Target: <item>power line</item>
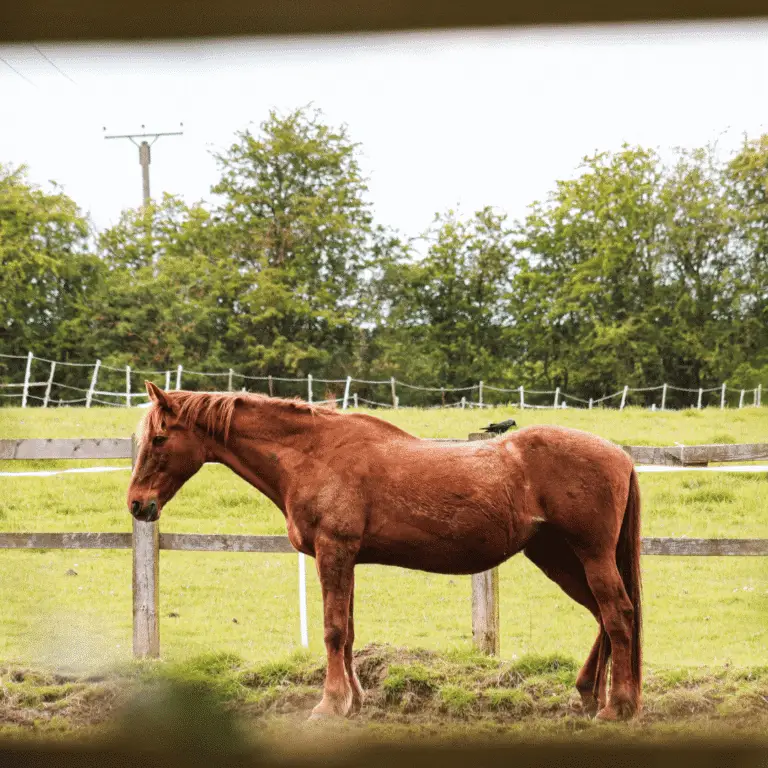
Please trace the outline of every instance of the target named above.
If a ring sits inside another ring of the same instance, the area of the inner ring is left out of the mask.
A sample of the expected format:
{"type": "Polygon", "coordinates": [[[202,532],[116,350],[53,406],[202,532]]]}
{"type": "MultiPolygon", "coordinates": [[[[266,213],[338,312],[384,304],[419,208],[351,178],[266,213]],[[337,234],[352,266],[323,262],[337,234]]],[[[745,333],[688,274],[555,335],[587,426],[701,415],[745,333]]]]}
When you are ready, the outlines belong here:
{"type": "Polygon", "coordinates": [[[24,75],[12,65],[4,58],[0,56],[0,60],[20,77],[32,86],[38,88],[37,84],[32,81],[24,75]]]}
{"type": "Polygon", "coordinates": [[[76,85],[78,84],[66,73],[57,65],[36,45],[32,43],[32,47],[55,69],[64,77],[72,83],[76,85]]]}

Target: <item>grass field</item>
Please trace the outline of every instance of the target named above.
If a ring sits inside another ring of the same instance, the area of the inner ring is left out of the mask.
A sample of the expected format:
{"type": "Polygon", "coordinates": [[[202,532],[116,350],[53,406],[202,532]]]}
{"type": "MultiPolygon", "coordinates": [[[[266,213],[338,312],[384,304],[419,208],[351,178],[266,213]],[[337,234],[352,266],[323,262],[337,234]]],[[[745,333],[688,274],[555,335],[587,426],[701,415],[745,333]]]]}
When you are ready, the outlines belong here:
{"type": "MultiPolygon", "coordinates": [[[[0,555],[0,660],[19,665],[68,667],[92,672],[129,660],[131,651],[130,552],[113,551],[8,551],[0,555]]],[[[161,644],[164,659],[182,664],[204,653],[232,653],[246,665],[276,663],[299,649],[297,558],[293,555],[258,555],[164,552],[161,558],[161,644]]],[[[704,677],[712,671],[756,668],[768,664],[768,558],[647,557],[644,561],[645,658],[652,675],[686,674],[679,670],[697,668],[704,677]]],[[[521,425],[553,422],[588,430],[625,445],[768,441],[768,409],[652,413],[638,409],[579,411],[380,411],[376,413],[423,437],[462,437],[490,421],[513,414],[521,425]]],[[[376,642],[445,653],[467,653],[471,647],[470,577],[452,577],[367,565],[357,569],[356,616],[357,648],[376,642]]],[[[643,534],[653,536],[768,537],[768,474],[678,473],[640,476],[644,507],[643,534]]],[[[66,475],[47,478],[0,478],[0,531],[128,531],[131,523],[125,504],[128,471],[93,475],[66,475]]],[[[592,618],[556,588],[521,555],[501,566],[501,654],[508,664],[525,657],[558,654],[581,663],[596,633],[592,618]]],[[[167,507],[160,526],[165,532],[285,533],[284,520],[276,508],[224,467],[205,466],[167,507]]],[[[0,437],[90,437],[129,436],[143,409],[0,409],[0,437]]],[[[321,604],[316,576],[308,573],[310,659],[323,660],[321,604]]],[[[128,465],[124,462],[0,462],[0,471],[94,464],[128,465]]]]}

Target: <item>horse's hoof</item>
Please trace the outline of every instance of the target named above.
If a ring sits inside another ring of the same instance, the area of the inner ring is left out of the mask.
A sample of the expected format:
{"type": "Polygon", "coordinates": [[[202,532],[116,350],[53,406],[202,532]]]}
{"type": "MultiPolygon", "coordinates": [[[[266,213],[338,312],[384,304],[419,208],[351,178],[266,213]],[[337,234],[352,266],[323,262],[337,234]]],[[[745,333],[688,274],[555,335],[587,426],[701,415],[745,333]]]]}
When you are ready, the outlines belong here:
{"type": "Polygon", "coordinates": [[[309,717],[307,721],[316,721],[331,720],[337,718],[337,716],[333,714],[318,712],[312,712],[309,717]]]}
{"type": "Polygon", "coordinates": [[[606,722],[627,721],[633,718],[635,714],[635,709],[631,704],[626,704],[619,707],[609,704],[598,711],[595,720],[606,722]]]}

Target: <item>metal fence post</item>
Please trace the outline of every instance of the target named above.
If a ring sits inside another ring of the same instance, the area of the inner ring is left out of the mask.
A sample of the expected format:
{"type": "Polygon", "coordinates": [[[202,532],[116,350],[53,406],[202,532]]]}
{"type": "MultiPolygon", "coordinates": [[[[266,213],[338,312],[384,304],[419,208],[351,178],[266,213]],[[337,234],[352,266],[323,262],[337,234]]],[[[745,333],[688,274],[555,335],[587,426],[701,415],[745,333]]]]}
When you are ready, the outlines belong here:
{"type": "MultiPolygon", "coordinates": [[[[133,636],[133,654],[135,658],[158,658],[160,654],[159,631],[159,522],[149,523],[141,522],[133,519],[132,554],[133,636]]],[[[135,463],[137,450],[135,434],[132,438],[132,467],[135,463]]]]}

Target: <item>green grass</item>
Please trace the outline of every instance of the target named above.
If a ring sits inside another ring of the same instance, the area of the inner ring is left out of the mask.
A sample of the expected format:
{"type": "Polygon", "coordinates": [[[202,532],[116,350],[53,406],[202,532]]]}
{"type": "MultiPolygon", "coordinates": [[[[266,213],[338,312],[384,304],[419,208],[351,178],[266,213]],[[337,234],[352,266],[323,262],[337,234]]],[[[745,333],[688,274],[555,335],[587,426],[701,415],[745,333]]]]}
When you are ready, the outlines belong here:
{"type": "Polygon", "coordinates": [[[768,666],[748,671],[722,668],[652,672],[646,676],[642,718],[629,724],[604,725],[587,719],[580,709],[579,695],[572,688],[577,661],[561,655],[545,657],[530,655],[516,662],[491,659],[469,652],[442,654],[383,645],[368,645],[356,653],[356,663],[366,696],[362,714],[350,721],[323,724],[319,730],[303,722],[320,694],[324,671],[322,660],[296,653],[278,663],[250,663],[231,653],[210,653],[181,662],[134,662],[116,667],[104,679],[92,679],[9,666],[0,669],[4,684],[0,707],[0,735],[60,737],[120,734],[128,743],[138,741],[147,748],[177,745],[210,755],[255,743],[285,752],[343,746],[343,742],[386,741],[431,737],[454,742],[491,737],[509,740],[554,739],[654,741],[676,735],[763,737],[768,727],[768,666]]]}
{"type": "MultiPolygon", "coordinates": [[[[0,659],[30,664],[55,664],[93,671],[129,659],[131,651],[130,552],[118,551],[8,551],[0,556],[0,659]]],[[[251,662],[278,663],[299,648],[298,589],[296,556],[166,552],[161,557],[161,642],[164,657],[176,663],[200,654],[227,652],[251,662]]],[[[764,558],[649,558],[645,558],[645,658],[652,668],[729,665],[745,667],[765,662],[768,643],[768,561],[764,558]]],[[[356,629],[358,648],[375,641],[445,652],[471,649],[470,577],[444,576],[366,565],[357,570],[356,629]]],[[[403,410],[377,413],[422,436],[462,436],[510,413],[522,424],[556,422],[593,431],[620,443],[708,442],[728,436],[739,442],[762,442],[768,434],[768,409],[656,413],[637,409],[517,413],[514,409],[482,412],[403,410]]],[[[640,476],[644,505],[643,534],[653,536],[768,537],[768,475],[681,473],[640,476]]],[[[47,478],[0,478],[0,531],[130,531],[125,501],[128,472],[93,475],[65,475],[47,478]]],[[[582,661],[595,637],[594,620],[520,555],[501,566],[501,654],[507,660],[561,653],[582,661]]],[[[225,468],[206,465],[168,506],[161,523],[165,532],[284,534],[284,518],[271,503],[225,468]]],[[[61,409],[0,409],[0,437],[128,436],[143,409],[61,409]]],[[[310,560],[308,572],[310,655],[323,658],[321,595],[310,560]]],[[[50,466],[53,462],[0,462],[0,470],[50,466]]]]}

